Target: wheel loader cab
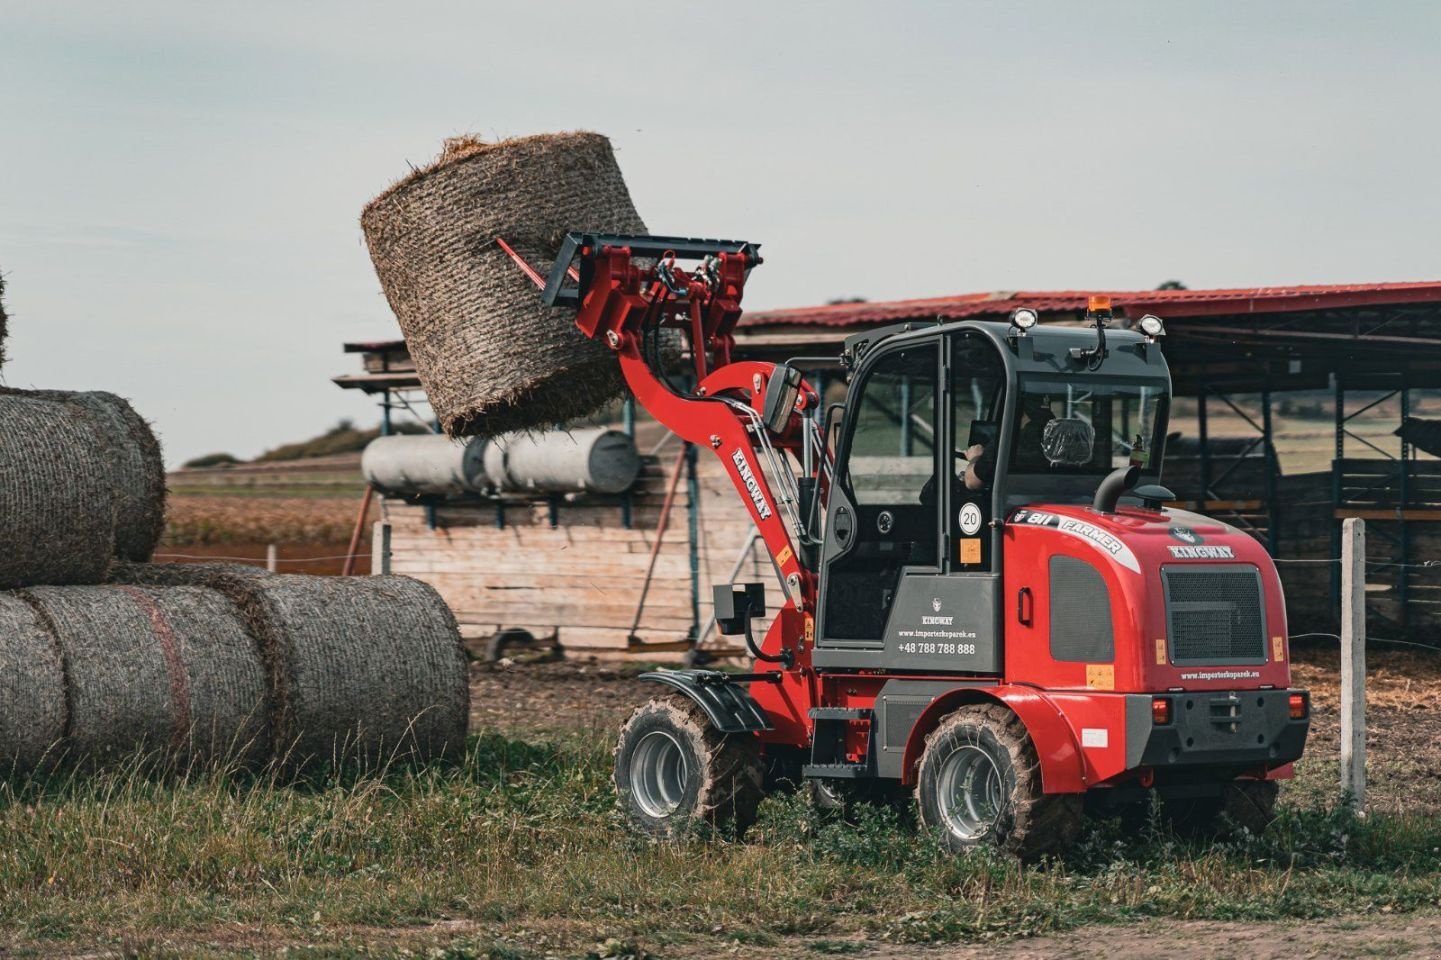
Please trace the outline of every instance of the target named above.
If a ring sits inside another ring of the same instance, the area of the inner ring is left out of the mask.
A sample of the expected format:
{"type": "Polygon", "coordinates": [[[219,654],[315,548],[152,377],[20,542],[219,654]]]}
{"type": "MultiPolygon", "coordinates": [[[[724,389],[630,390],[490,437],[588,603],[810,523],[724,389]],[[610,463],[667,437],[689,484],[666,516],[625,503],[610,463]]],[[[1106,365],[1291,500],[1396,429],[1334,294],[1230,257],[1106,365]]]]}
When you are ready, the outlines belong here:
{"type": "Polygon", "coordinates": [[[836,449],[836,480],[828,503],[814,663],[819,668],[982,674],[1002,673],[1001,521],[1018,506],[1091,502],[1101,481],[1118,466],[1135,465],[1147,483],[1159,478],[1170,378],[1158,347],[1138,334],[1112,330],[1101,363],[1084,355],[1098,343],[1095,328],[1046,327],[1024,333],[1003,323],[963,322],[917,330],[881,331],[847,347],[855,367],[836,449]]]}

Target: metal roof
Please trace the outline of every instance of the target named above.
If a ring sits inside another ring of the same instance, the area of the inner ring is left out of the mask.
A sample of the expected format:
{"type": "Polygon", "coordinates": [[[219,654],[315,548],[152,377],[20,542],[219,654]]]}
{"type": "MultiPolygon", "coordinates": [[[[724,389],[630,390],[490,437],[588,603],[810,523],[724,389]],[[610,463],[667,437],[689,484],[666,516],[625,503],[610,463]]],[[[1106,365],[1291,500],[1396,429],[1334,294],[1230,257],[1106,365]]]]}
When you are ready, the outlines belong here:
{"type": "Polygon", "coordinates": [[[1005,291],[897,301],[850,303],[749,312],[740,319],[740,327],[814,326],[833,327],[876,324],[923,318],[953,319],[1007,315],[1018,306],[1027,306],[1044,313],[1085,311],[1088,296],[1109,295],[1116,310],[1132,314],[1154,312],[1166,319],[1172,318],[1322,310],[1424,303],[1441,305],[1441,281],[1396,283],[1286,286],[1222,289],[1122,291],[1005,291]]]}

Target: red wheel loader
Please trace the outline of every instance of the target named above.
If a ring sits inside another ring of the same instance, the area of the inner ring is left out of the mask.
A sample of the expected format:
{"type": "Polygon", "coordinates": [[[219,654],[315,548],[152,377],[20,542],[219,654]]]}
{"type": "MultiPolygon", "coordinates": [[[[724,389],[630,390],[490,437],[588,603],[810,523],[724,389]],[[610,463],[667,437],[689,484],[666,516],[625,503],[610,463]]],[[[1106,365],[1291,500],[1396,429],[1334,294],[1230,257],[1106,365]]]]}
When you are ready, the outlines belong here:
{"type": "Polygon", "coordinates": [[[624,723],[616,750],[615,784],[628,818],[642,831],[670,837],[699,821],[747,826],[765,789],[783,780],[806,784],[823,804],[913,792],[921,823],[952,850],[989,842],[1028,859],[1063,849],[1088,808],[1125,812],[1155,796],[1178,826],[1200,830],[1223,817],[1257,830],[1270,818],[1278,780],[1289,777],[1309,731],[1309,694],[1290,686],[1285,608],[1276,569],[1260,543],[1228,524],[1163,505],[1175,497],[1159,484],[1171,388],[1158,317],[1120,323],[1104,298],[1093,299],[1086,326],[1039,326],[1034,310],[1017,309],[1008,322],[913,323],[851,336],[839,358],[850,383],[846,401],[825,407],[796,362],[732,361],[733,336],[748,272],[762,262],[755,243],[571,233],[544,287],[545,303],[575,309],[580,330],[613,349],[635,399],[664,426],[719,457],[756,525],[777,571],[777,594],[756,583],[716,585],[715,614],[721,631],[743,636],[756,661],[748,674],[698,669],[646,673],[657,692],[624,723]],[[678,335],[689,343],[683,370],[665,368],[678,335]],[[769,610],[774,618],[759,641],[751,624],[769,610]]]}

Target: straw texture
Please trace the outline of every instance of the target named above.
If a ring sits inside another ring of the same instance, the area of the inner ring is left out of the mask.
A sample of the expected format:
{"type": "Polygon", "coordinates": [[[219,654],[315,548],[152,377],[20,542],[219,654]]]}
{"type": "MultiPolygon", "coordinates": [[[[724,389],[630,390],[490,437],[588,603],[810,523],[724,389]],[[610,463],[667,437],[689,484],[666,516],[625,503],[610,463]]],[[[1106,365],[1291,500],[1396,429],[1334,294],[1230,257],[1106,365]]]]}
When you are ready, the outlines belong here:
{"type": "Polygon", "coordinates": [[[8,318],[4,308],[4,296],[5,286],[3,275],[0,275],[0,366],[3,366],[6,357],[5,352],[5,341],[8,335],[8,318]]]}
{"type": "Polygon", "coordinates": [[[140,752],[182,763],[221,760],[258,761],[268,754],[266,686],[259,653],[233,603],[215,591],[191,587],[149,588],[121,585],[85,587],[37,587],[20,592],[55,639],[64,658],[68,706],[67,753],[76,760],[99,765],[129,758],[140,752]]]}
{"type": "Polygon", "coordinates": [[[340,762],[372,767],[392,760],[407,761],[454,755],[463,749],[470,709],[466,662],[454,616],[431,587],[406,577],[327,577],[269,574],[255,568],[216,564],[128,565],[118,565],[117,577],[186,580],[221,591],[238,605],[266,663],[272,709],[271,735],[276,752],[287,766],[295,769],[340,762]]]}
{"type": "Polygon", "coordinates": [[[91,416],[82,408],[53,397],[10,391],[0,394],[0,590],[36,584],[82,584],[102,581],[116,548],[114,498],[100,437],[91,416]]]}
{"type": "Polygon", "coordinates": [[[449,434],[491,436],[510,430],[552,425],[590,413],[621,392],[619,365],[608,349],[577,332],[571,311],[544,308],[537,288],[494,241],[500,236],[535,268],[547,275],[567,230],[644,234],[646,229],[633,205],[608,140],[599,134],[581,132],[528,137],[489,144],[470,138],[451,140],[439,161],[410,175],[369,203],[360,220],[381,285],[397,317],[431,403],[449,434]]]}
{"type": "Polygon", "coordinates": [[[57,748],[64,734],[66,707],[64,670],[59,648],[36,614],[24,600],[12,595],[0,594],[0,771],[22,773],[35,769],[43,760],[57,758],[60,752],[57,748]]]}
{"type": "Polygon", "coordinates": [[[150,559],[165,529],[166,477],[160,445],[149,425],[125,399],[108,392],[33,391],[30,395],[66,404],[85,412],[95,430],[104,459],[97,469],[109,478],[114,498],[115,518],[115,555],[123,560],[145,561],[150,559]]]}

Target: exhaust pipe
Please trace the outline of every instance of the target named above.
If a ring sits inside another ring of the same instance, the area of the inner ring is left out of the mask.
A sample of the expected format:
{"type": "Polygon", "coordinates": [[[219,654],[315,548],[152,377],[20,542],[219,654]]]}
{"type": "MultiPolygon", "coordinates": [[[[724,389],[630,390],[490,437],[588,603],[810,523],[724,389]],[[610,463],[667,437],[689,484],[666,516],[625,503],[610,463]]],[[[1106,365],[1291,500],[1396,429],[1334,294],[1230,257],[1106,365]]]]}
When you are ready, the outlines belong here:
{"type": "Polygon", "coordinates": [[[1101,481],[1094,496],[1093,508],[1096,512],[1109,514],[1114,512],[1120,497],[1135,486],[1140,476],[1139,468],[1134,465],[1115,469],[1101,481]]]}

